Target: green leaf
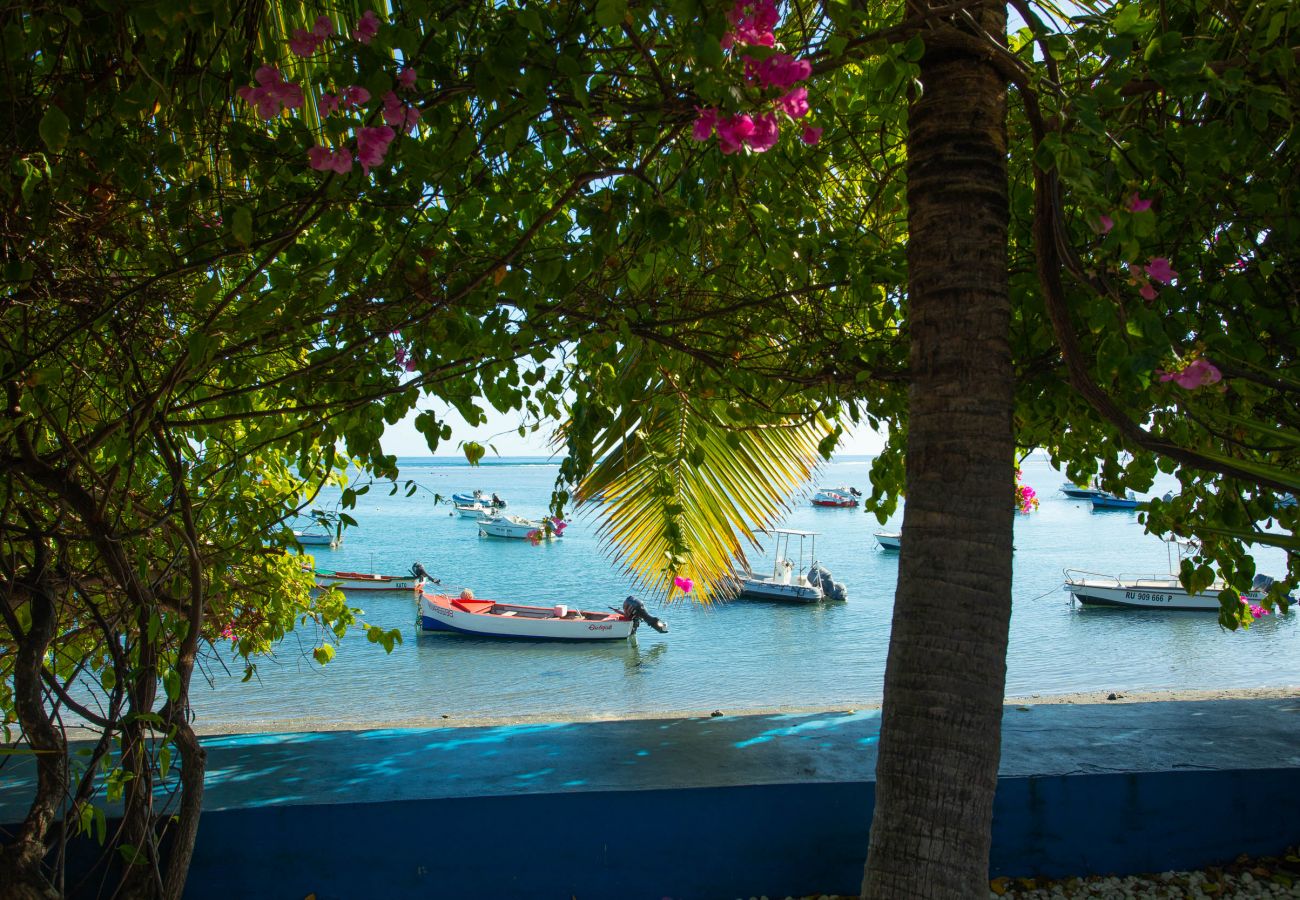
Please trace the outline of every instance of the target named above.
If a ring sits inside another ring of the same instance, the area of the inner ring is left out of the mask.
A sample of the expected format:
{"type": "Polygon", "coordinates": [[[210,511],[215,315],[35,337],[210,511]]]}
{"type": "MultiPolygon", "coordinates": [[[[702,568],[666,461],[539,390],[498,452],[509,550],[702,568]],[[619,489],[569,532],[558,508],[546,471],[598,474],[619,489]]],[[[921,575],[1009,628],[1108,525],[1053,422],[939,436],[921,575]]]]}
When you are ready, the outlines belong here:
{"type": "Polygon", "coordinates": [[[247,207],[239,206],[234,209],[231,218],[231,233],[235,240],[246,247],[253,243],[253,219],[251,211],[247,207]]]}
{"type": "Polygon", "coordinates": [[[627,12],[627,0],[597,0],[595,12],[597,23],[606,28],[614,28],[623,22],[627,12]]]}
{"type": "Polygon", "coordinates": [[[477,442],[473,441],[469,441],[464,444],[463,448],[465,456],[470,465],[476,465],[481,461],[485,454],[485,448],[477,442]]]}
{"type": "Polygon", "coordinates": [[[313,656],[319,664],[324,665],[331,661],[335,655],[335,650],[332,644],[325,643],[313,650],[313,656]]]}
{"type": "Polygon", "coordinates": [[[70,123],[68,117],[58,106],[50,106],[40,120],[38,130],[42,140],[51,152],[60,152],[65,146],[69,137],[70,123]]]}

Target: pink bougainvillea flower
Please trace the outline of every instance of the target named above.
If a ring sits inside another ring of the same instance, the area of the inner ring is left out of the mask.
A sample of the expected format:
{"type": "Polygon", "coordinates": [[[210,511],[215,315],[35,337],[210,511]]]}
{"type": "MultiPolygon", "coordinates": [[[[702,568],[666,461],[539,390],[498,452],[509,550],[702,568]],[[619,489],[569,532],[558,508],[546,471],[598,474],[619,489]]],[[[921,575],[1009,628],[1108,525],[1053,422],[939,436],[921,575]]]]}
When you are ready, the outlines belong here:
{"type": "Polygon", "coordinates": [[[685,593],[690,593],[693,588],[693,580],[686,577],[678,576],[674,578],[673,584],[679,589],[685,593]]]}
{"type": "Polygon", "coordinates": [[[371,99],[371,95],[369,91],[363,87],[354,85],[345,88],[341,95],[341,102],[344,107],[355,107],[367,103],[371,99]]]}
{"type": "Polygon", "coordinates": [[[823,128],[814,126],[806,126],[800,136],[800,140],[807,145],[814,145],[819,142],[823,133],[823,128]]]}
{"type": "Polygon", "coordinates": [[[789,88],[811,76],[811,64],[806,60],[797,59],[785,53],[776,53],[756,64],[752,69],[754,77],[763,87],[789,88]]]}
{"type": "Polygon", "coordinates": [[[227,639],[237,639],[233,629],[233,623],[226,625],[220,634],[221,637],[227,639]]]}
{"type": "Polygon", "coordinates": [[[1150,259],[1145,268],[1146,274],[1154,280],[1163,283],[1170,283],[1172,279],[1177,277],[1178,273],[1172,269],[1169,260],[1164,257],[1157,257],[1150,259]]]}
{"type": "Polygon", "coordinates": [[[1138,192],[1134,192],[1130,197],[1129,206],[1129,210],[1135,213],[1147,211],[1151,208],[1153,200],[1140,198],[1138,192]]]}
{"type": "Polygon", "coordinates": [[[413,107],[408,107],[393,90],[384,94],[382,116],[385,123],[402,131],[407,131],[415,127],[420,117],[420,111],[413,107]]]}
{"type": "Polygon", "coordinates": [[[413,67],[405,67],[399,72],[397,80],[400,88],[407,90],[414,88],[417,80],[417,70],[413,67]]]}
{"type": "Polygon", "coordinates": [[[1250,604],[1249,608],[1253,618],[1258,619],[1264,616],[1269,615],[1269,611],[1260,605],[1256,604],[1250,604]]]}
{"type": "Polygon", "coordinates": [[[744,139],[744,143],[754,152],[759,153],[765,152],[775,145],[779,138],[779,122],[776,112],[766,112],[753,117],[753,131],[744,139]]]}
{"type": "Polygon", "coordinates": [[[552,522],[554,532],[558,535],[561,535],[568,524],[567,522],[554,518],[553,517],[552,522]]]}
{"type": "Polygon", "coordinates": [[[539,545],[541,541],[541,534],[540,530],[535,529],[527,533],[526,538],[529,542],[535,546],[539,545]]]}
{"type": "Polygon", "coordinates": [[[693,125],[692,136],[695,141],[706,141],[711,137],[718,119],[718,111],[713,108],[697,108],[697,117],[693,125]]]}
{"type": "Polygon", "coordinates": [[[318,16],[313,25],[312,34],[317,38],[322,41],[330,37],[335,33],[331,19],[326,15],[323,14],[318,16]]]}
{"type": "Polygon", "coordinates": [[[803,87],[796,87],[781,97],[779,102],[782,109],[790,118],[795,119],[801,118],[807,115],[809,111],[809,105],[807,101],[807,89],[803,87]]]}
{"type": "Polygon", "coordinates": [[[1180,371],[1172,371],[1156,370],[1161,382],[1173,381],[1184,389],[1191,390],[1204,386],[1215,384],[1222,380],[1222,374],[1220,370],[1206,359],[1196,359],[1180,371]]]}
{"type": "Polygon", "coordinates": [[[1115,221],[1110,216],[1102,214],[1099,218],[1099,225],[1100,229],[1103,234],[1107,233],[1112,230],[1115,221]]]}
{"type": "Polygon", "coordinates": [[[357,132],[357,160],[362,168],[364,173],[369,174],[369,170],[383,161],[389,146],[396,134],[390,126],[361,127],[357,132]]]}
{"type": "Polygon", "coordinates": [[[781,19],[775,0],[738,0],[727,14],[727,19],[733,27],[722,39],[721,45],[724,50],[730,49],[736,44],[769,47],[775,44],[774,29],[781,19]]]}
{"type": "Polygon", "coordinates": [[[755,126],[753,118],[746,114],[737,114],[720,120],[715,124],[720,143],[720,148],[723,154],[731,154],[739,151],[748,137],[754,133],[755,126]]]}
{"type": "Polygon", "coordinates": [[[1140,295],[1147,301],[1151,301],[1155,300],[1157,293],[1156,289],[1148,282],[1144,282],[1141,286],[1139,290],[1140,295]]]}
{"type": "Polygon", "coordinates": [[[256,69],[255,76],[258,87],[242,86],[235,91],[239,97],[255,107],[262,118],[268,120],[279,114],[282,108],[296,109],[302,105],[303,95],[301,88],[298,84],[284,81],[282,74],[274,66],[264,65],[256,69]]]}
{"type": "Polygon", "coordinates": [[[346,148],[342,148],[332,151],[325,147],[318,145],[309,149],[308,154],[310,167],[319,171],[333,171],[339,174],[345,174],[351,170],[353,163],[352,152],[346,148]]]}
{"type": "Polygon", "coordinates": [[[289,43],[291,51],[299,57],[309,57],[316,53],[319,48],[321,41],[316,35],[303,28],[297,28],[292,33],[289,43]]]}
{"type": "Polygon", "coordinates": [[[340,103],[339,98],[329,93],[323,93],[320,98],[317,104],[318,111],[321,116],[327,116],[332,114],[338,110],[340,103]]]}
{"type": "Polygon", "coordinates": [[[380,21],[376,13],[372,10],[366,10],[361,17],[352,33],[353,38],[363,44],[368,45],[377,34],[380,26],[380,21]]]}

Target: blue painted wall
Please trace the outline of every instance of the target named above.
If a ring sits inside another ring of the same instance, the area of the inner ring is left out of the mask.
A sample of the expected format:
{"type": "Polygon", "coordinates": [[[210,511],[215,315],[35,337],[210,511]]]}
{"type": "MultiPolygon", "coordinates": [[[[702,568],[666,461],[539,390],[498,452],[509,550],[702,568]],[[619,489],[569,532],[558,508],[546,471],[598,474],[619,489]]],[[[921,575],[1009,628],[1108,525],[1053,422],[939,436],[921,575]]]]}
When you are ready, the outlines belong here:
{"type": "MultiPolygon", "coordinates": [[[[233,809],[204,813],[187,893],[189,898],[301,898],[313,892],[319,900],[366,898],[615,898],[619,900],[798,896],[825,892],[856,895],[866,850],[874,784],[857,782],[546,794],[233,809]]],[[[1300,769],[1276,769],[1014,777],[1000,780],[995,811],[992,875],[1060,877],[1093,873],[1123,874],[1193,867],[1231,859],[1239,853],[1272,854],[1300,841],[1300,769]]]]}

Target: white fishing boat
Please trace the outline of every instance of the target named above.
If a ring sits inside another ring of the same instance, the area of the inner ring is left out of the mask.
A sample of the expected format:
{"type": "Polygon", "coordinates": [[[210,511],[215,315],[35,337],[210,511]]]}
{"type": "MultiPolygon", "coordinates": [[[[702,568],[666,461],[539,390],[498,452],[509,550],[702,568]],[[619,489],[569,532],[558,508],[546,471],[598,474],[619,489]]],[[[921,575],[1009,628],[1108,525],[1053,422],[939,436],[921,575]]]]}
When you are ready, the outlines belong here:
{"type": "Polygon", "coordinates": [[[301,546],[325,546],[333,549],[337,547],[340,539],[335,534],[321,530],[300,530],[294,529],[294,537],[301,546]]]}
{"type": "Polygon", "coordinates": [[[336,588],[344,592],[361,591],[419,591],[430,581],[436,583],[436,579],[431,579],[427,572],[420,563],[416,562],[411,567],[410,573],[406,575],[389,575],[339,571],[315,570],[313,573],[317,588],[336,588]]]}
{"type": "Polygon", "coordinates": [[[649,613],[636,597],[627,597],[620,610],[591,611],[572,608],[565,604],[542,606],[502,602],[474,598],[471,592],[465,591],[458,597],[422,593],[420,597],[420,627],[427,631],[447,631],[492,638],[573,641],[601,641],[625,639],[634,634],[639,623],[643,622],[661,633],[667,633],[667,625],[649,613]]]}
{"type": "MultiPolygon", "coordinates": [[[[1228,587],[1225,583],[1217,580],[1200,593],[1190,594],[1174,572],[1181,557],[1195,551],[1197,544],[1181,537],[1167,540],[1170,557],[1168,574],[1109,575],[1087,572],[1076,569],[1066,569],[1063,589],[1082,605],[1150,609],[1220,611],[1219,593],[1228,587]]],[[[1265,598],[1274,579],[1258,573],[1254,578],[1251,590],[1238,596],[1248,603],[1257,604],[1265,598]]]]}
{"type": "Polygon", "coordinates": [[[873,534],[882,550],[893,551],[897,551],[901,549],[901,532],[896,532],[878,531],[873,534]]]}
{"type": "Polygon", "coordinates": [[[817,532],[782,529],[774,529],[768,532],[776,537],[772,573],[758,574],[748,570],[735,576],[735,589],[739,598],[805,603],[817,602],[825,599],[846,600],[846,592],[841,585],[836,585],[828,572],[816,562],[815,539],[817,532]],[[792,557],[791,543],[797,537],[799,546],[797,563],[792,557]]]}
{"type": "Polygon", "coordinates": [[[455,504],[455,511],[461,517],[478,519],[487,516],[493,515],[496,511],[490,506],[486,505],[481,502],[476,502],[471,504],[455,504]]]}
{"type": "Polygon", "coordinates": [[[548,521],[532,520],[516,515],[504,515],[498,514],[483,517],[478,520],[480,535],[519,539],[538,540],[548,540],[561,537],[565,524],[548,521]]]}

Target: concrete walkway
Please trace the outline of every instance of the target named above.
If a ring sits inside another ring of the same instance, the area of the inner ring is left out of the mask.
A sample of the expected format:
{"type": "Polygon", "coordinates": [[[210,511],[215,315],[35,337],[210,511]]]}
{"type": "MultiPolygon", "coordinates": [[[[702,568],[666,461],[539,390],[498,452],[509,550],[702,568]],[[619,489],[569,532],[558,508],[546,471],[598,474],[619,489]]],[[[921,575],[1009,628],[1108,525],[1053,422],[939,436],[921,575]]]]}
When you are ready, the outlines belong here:
{"type": "MultiPolygon", "coordinates": [[[[296,804],[354,803],[559,793],[873,781],[879,732],[879,710],[848,713],[794,714],[499,726],[207,736],[203,741],[208,753],[204,809],[222,810],[296,804]]],[[[1001,777],[1300,767],[1300,698],[1098,705],[1007,706],[1004,718],[1001,777]]],[[[31,784],[30,762],[12,758],[0,772],[0,822],[21,821],[31,784]]]]}

